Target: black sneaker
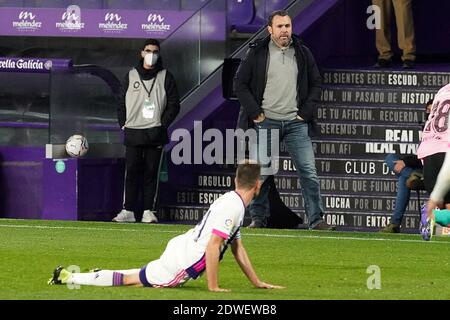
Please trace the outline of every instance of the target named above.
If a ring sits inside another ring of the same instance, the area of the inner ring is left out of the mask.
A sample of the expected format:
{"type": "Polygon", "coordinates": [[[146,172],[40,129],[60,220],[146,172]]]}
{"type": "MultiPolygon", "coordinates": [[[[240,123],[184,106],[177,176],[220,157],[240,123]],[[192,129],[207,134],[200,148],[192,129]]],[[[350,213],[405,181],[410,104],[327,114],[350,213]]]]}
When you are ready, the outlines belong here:
{"type": "Polygon", "coordinates": [[[54,270],[52,276],[47,283],[50,285],[59,284],[61,284],[61,282],[58,278],[60,273],[63,268],[62,266],[57,266],[54,270]]]}
{"type": "Polygon", "coordinates": [[[380,230],[380,232],[385,233],[400,233],[400,225],[391,223],[384,228],[380,230]]]}
{"type": "Polygon", "coordinates": [[[322,221],[318,223],[314,226],[309,229],[312,230],[321,230],[330,231],[334,231],[336,230],[335,226],[330,225],[326,223],[326,222],[322,220],[322,221]]]}
{"type": "Polygon", "coordinates": [[[392,63],[392,60],[390,59],[378,59],[375,65],[373,66],[376,68],[387,68],[391,67],[392,63]]]}
{"type": "Polygon", "coordinates": [[[403,69],[413,69],[415,65],[415,62],[411,60],[404,60],[403,63],[403,69]]]}

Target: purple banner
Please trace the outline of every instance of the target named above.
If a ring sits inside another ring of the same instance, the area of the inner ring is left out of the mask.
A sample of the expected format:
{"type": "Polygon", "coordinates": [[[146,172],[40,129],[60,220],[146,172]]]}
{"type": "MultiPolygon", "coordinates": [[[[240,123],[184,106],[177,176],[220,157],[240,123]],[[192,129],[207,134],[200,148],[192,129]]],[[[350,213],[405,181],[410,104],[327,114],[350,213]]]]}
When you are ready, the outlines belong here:
{"type": "Polygon", "coordinates": [[[59,69],[69,69],[72,65],[72,61],[68,59],[57,59],[35,58],[20,58],[4,57],[0,57],[0,72],[21,72],[44,73],[48,73],[52,70],[59,69]]]}
{"type": "Polygon", "coordinates": [[[172,33],[194,13],[194,11],[173,11],[102,9],[82,9],[76,5],[71,5],[66,8],[0,8],[0,34],[7,36],[47,36],[70,37],[107,37],[130,38],[157,38],[162,39],[166,38],[172,33]]]}

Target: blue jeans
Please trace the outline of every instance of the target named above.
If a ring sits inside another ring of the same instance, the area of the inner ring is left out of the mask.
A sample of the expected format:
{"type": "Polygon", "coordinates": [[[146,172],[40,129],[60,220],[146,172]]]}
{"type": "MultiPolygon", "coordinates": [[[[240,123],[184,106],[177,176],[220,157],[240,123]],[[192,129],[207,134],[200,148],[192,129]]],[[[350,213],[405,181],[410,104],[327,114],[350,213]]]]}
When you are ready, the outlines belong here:
{"type": "MultiPolygon", "coordinates": [[[[408,205],[410,198],[410,189],[406,186],[406,182],[409,177],[414,170],[413,168],[404,166],[400,173],[395,173],[398,178],[398,187],[396,199],[394,212],[392,217],[391,222],[392,223],[400,225],[402,221],[403,216],[408,205]]],[[[400,160],[400,157],[396,154],[390,154],[386,156],[385,161],[391,171],[393,171],[395,165],[394,161],[400,160]]]]}
{"type": "MultiPolygon", "coordinates": [[[[310,229],[321,222],[324,213],[320,191],[320,186],[315,165],[315,159],[312,144],[308,132],[308,125],[303,121],[297,120],[283,121],[268,119],[266,118],[263,122],[255,124],[255,128],[258,135],[258,148],[263,155],[272,156],[271,144],[275,143],[280,144],[280,140],[284,142],[287,150],[296,168],[300,182],[305,205],[305,209],[308,219],[310,229]],[[278,130],[279,140],[275,141],[277,137],[273,137],[273,130],[278,130]],[[267,130],[267,138],[261,137],[260,134],[263,130],[267,130]]],[[[269,186],[267,182],[267,176],[262,175],[263,184],[260,193],[250,204],[249,211],[253,220],[257,220],[265,222],[270,215],[268,195],[269,193],[269,186]]],[[[254,153],[252,156],[259,159],[254,153]]]]}

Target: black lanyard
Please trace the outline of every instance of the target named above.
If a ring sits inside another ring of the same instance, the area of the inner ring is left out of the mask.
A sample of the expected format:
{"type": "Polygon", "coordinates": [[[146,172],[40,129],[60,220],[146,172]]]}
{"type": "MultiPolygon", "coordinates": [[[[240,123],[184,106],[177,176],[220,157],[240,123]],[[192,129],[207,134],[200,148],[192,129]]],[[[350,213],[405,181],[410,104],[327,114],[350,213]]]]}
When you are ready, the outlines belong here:
{"type": "Polygon", "coordinates": [[[140,74],[138,73],[140,80],[144,88],[148,95],[148,98],[150,98],[151,92],[152,92],[157,79],[157,75],[159,74],[156,74],[153,82],[151,86],[150,90],[148,90],[140,74]]]}

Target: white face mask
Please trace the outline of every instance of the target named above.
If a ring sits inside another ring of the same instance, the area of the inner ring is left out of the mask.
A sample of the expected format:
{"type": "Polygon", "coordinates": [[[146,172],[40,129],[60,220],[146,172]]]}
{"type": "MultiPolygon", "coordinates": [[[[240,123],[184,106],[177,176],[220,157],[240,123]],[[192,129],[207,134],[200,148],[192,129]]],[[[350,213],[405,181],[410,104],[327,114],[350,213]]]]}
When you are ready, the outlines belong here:
{"type": "Polygon", "coordinates": [[[156,63],[159,57],[159,55],[155,53],[151,52],[149,53],[147,53],[144,57],[144,62],[149,66],[154,66],[156,63]]]}

